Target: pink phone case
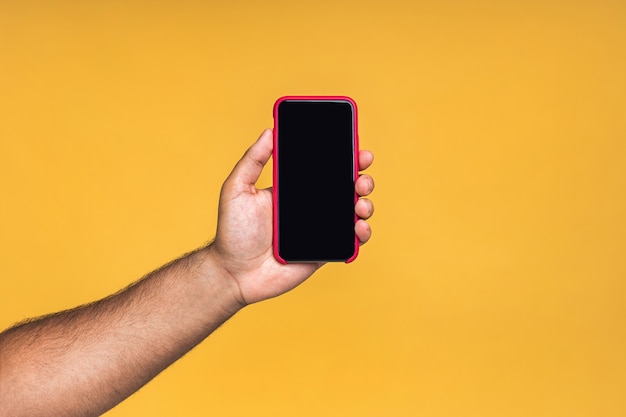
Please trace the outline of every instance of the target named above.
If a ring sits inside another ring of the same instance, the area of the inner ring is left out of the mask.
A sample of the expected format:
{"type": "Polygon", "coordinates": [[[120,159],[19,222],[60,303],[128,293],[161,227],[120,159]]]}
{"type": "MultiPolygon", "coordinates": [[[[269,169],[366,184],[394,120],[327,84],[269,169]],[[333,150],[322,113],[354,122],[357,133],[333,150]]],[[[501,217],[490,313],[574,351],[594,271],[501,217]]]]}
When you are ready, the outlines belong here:
{"type": "MultiPolygon", "coordinates": [[[[277,157],[277,140],[278,118],[278,107],[280,103],[286,100],[318,100],[322,101],[333,100],[342,100],[350,102],[354,110],[353,126],[354,138],[354,182],[358,178],[359,156],[358,116],[357,106],[355,101],[351,98],[346,96],[282,96],[274,103],[273,112],[274,125],[273,132],[273,158],[274,162],[273,167],[273,250],[275,258],[281,263],[287,264],[287,261],[280,257],[278,249],[278,214],[277,210],[278,198],[278,175],[276,159],[277,157]]],[[[359,249],[359,243],[358,238],[355,234],[355,247],[353,255],[344,262],[349,263],[353,261],[357,258],[359,249]]],[[[354,197],[354,203],[356,204],[358,197],[355,190],[354,197]]],[[[355,225],[358,218],[355,212],[355,225]]]]}

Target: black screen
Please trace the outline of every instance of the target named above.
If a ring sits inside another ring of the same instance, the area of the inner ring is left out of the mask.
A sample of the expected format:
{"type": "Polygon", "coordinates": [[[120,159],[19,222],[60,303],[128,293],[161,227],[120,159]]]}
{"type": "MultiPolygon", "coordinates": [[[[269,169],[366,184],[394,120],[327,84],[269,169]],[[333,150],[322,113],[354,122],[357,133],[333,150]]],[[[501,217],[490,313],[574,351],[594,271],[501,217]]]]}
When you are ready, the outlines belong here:
{"type": "Polygon", "coordinates": [[[345,261],[355,253],[354,210],[355,153],[354,144],[354,110],[351,102],[340,100],[321,101],[311,100],[285,100],[280,103],[277,112],[277,185],[278,247],[280,256],[287,261],[345,261]]]}

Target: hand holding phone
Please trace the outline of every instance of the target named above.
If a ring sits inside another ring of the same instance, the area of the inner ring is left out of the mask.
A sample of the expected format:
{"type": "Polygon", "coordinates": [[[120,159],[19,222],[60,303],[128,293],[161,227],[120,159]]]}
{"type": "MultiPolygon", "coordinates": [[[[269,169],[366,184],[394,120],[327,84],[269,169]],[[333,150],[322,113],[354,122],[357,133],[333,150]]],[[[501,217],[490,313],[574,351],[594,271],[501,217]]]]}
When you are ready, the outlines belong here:
{"type": "Polygon", "coordinates": [[[342,96],[287,96],[277,100],[274,106],[274,185],[273,189],[274,255],[281,263],[322,262],[337,261],[352,262],[358,254],[359,241],[355,233],[355,224],[358,219],[355,213],[355,204],[358,198],[355,192],[355,182],[358,176],[358,158],[357,107],[352,99],[342,96]]]}

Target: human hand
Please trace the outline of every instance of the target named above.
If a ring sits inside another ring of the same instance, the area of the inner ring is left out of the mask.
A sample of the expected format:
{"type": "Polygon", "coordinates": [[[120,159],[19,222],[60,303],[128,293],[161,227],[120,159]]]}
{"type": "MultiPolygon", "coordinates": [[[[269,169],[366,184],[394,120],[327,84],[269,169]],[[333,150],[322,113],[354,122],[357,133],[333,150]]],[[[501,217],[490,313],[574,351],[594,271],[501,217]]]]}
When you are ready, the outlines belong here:
{"type": "MultiPolygon", "coordinates": [[[[304,281],[325,263],[280,264],[274,257],[272,246],[272,189],[257,189],[255,185],[265,165],[271,156],[273,147],[272,130],[266,129],[255,143],[249,148],[228,177],[221,190],[216,238],[210,248],[211,254],[219,265],[234,281],[239,292],[236,296],[241,306],[277,296],[292,289],[304,281]]],[[[359,176],[355,184],[355,190],[360,197],[355,206],[355,211],[359,219],[355,225],[355,233],[362,244],[371,238],[371,229],[366,220],[373,214],[373,204],[369,199],[361,198],[370,194],[374,187],[373,179],[368,175],[364,174],[359,176]]],[[[366,170],[373,163],[373,154],[368,151],[359,151],[359,170],[366,170]]]]}

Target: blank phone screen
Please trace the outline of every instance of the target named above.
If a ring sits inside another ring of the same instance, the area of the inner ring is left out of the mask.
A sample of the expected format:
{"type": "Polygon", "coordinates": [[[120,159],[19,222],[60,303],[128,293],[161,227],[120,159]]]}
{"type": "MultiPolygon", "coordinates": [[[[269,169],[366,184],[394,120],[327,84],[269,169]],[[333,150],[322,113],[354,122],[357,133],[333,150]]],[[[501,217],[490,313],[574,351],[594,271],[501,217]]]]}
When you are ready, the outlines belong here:
{"type": "Polygon", "coordinates": [[[276,160],[277,182],[274,186],[277,193],[277,228],[278,251],[281,257],[288,262],[334,261],[345,261],[355,254],[354,212],[355,194],[354,188],[355,174],[355,110],[351,102],[344,100],[283,100],[278,106],[276,114],[277,137],[276,160]]]}

